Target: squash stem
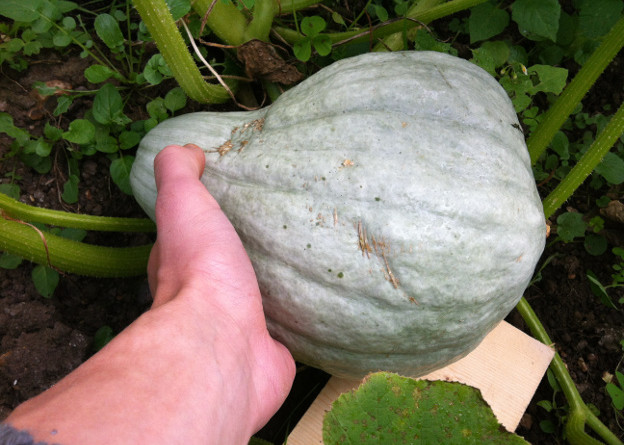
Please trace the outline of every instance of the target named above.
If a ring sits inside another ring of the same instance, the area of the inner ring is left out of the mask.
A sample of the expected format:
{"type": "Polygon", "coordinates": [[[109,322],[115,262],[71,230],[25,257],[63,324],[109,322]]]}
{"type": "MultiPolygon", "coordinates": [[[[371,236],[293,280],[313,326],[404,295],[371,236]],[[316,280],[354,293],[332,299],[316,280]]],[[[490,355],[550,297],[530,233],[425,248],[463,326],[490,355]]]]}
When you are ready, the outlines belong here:
{"type": "Polygon", "coordinates": [[[45,232],[40,231],[29,225],[0,217],[0,250],[13,254],[34,262],[65,272],[97,277],[122,277],[139,276],[146,273],[147,266],[151,245],[146,245],[135,247],[112,247],[96,246],[68,239],[45,232]]]}
{"type": "MultiPolygon", "coordinates": [[[[179,84],[190,98],[201,103],[223,103],[230,99],[229,94],[221,86],[210,84],[205,81],[191,55],[170,13],[165,0],[133,0],[134,4],[168,66],[179,84]]],[[[224,2],[217,1],[221,6],[224,2]]]]}
{"type": "Polygon", "coordinates": [[[545,114],[543,119],[528,139],[527,142],[532,164],[536,162],[548,146],[556,133],[600,75],[613,59],[624,45],[624,15],[616,23],[605,37],[599,46],[587,60],[574,78],[545,114]]]}
{"type": "MultiPolygon", "coordinates": [[[[487,0],[453,0],[424,11],[417,12],[405,19],[392,22],[374,29],[370,33],[365,29],[359,29],[336,33],[331,33],[327,34],[332,43],[336,43],[349,40],[351,42],[368,41],[371,37],[376,38],[383,38],[395,33],[401,33],[405,28],[410,29],[418,25],[418,22],[428,23],[482,3],[487,0]]],[[[273,30],[289,43],[294,44],[306,37],[298,32],[289,28],[281,27],[274,27],[273,30]]]]}
{"type": "Polygon", "coordinates": [[[624,133],[624,103],[623,103],[583,156],[566,176],[559,184],[543,201],[545,217],[548,218],[566,201],[591,173],[615,143],[620,136],[624,133]]]}
{"type": "MultiPolygon", "coordinates": [[[[569,405],[569,414],[566,423],[566,432],[568,441],[572,444],[602,444],[586,433],[584,429],[586,424],[609,445],[622,445],[622,443],[593,413],[586,405],[582,399],[560,355],[556,352],[550,366],[564,394],[569,405]]],[[[535,338],[545,344],[550,346],[554,345],[541,322],[524,296],[516,307],[535,338]]]]}
{"type": "Polygon", "coordinates": [[[55,210],[39,208],[24,204],[4,194],[0,193],[0,211],[14,219],[65,227],[102,231],[129,232],[155,232],[156,228],[154,223],[149,218],[130,218],[97,216],[78,214],[55,210]]]}

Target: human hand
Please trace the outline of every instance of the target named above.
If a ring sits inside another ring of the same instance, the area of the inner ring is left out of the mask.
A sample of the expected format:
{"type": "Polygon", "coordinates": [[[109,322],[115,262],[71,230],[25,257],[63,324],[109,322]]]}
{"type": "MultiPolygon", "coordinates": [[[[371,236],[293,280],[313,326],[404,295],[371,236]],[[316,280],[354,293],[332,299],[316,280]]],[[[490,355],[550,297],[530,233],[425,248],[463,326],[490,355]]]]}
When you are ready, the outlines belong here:
{"type": "Polygon", "coordinates": [[[199,147],[190,144],[184,147],[170,146],[161,151],[154,161],[158,196],[156,206],[156,220],[159,236],[150,256],[148,275],[155,308],[180,297],[204,324],[222,324],[222,334],[229,332],[230,338],[222,338],[227,353],[244,359],[249,374],[245,381],[236,383],[250,387],[230,387],[230,391],[234,391],[251,396],[250,406],[237,406],[238,411],[247,408],[253,412],[248,415],[256,418],[254,429],[259,429],[283,403],[294,378],[294,361],[285,347],[271,338],[266,327],[260,292],[252,265],[235,230],[214,199],[199,180],[204,168],[205,156],[199,147]]]}
{"type": "Polygon", "coordinates": [[[294,377],[294,361],[285,347],[271,338],[266,327],[261,298],[253,268],[235,231],[215,201],[198,179],[204,167],[204,156],[200,148],[173,146],[164,149],[154,160],[158,193],[156,211],[158,235],[148,266],[149,283],[154,297],[153,306],[95,355],[47,391],[19,406],[6,420],[15,428],[29,431],[36,440],[67,445],[123,443],[178,444],[247,444],[250,437],[268,421],[286,398],[294,377]]]}

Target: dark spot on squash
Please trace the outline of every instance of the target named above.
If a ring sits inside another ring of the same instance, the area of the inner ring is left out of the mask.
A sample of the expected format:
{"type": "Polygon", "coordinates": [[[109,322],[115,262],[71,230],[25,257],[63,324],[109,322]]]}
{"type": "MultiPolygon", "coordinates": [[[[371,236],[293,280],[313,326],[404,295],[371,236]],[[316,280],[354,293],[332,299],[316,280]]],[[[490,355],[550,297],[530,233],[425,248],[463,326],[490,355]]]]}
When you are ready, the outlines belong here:
{"type": "Polygon", "coordinates": [[[342,278],[344,277],[344,273],[343,272],[339,272],[337,275],[338,278],[342,278]]]}
{"type": "Polygon", "coordinates": [[[287,225],[283,225],[283,229],[287,229],[287,225]]]}
{"type": "Polygon", "coordinates": [[[374,197],[375,201],[379,202],[380,200],[381,202],[381,198],[379,197],[375,197],[375,199],[374,197]]]}
{"type": "Polygon", "coordinates": [[[307,249],[311,248],[311,244],[309,242],[306,246],[306,248],[309,248],[307,249]]]}

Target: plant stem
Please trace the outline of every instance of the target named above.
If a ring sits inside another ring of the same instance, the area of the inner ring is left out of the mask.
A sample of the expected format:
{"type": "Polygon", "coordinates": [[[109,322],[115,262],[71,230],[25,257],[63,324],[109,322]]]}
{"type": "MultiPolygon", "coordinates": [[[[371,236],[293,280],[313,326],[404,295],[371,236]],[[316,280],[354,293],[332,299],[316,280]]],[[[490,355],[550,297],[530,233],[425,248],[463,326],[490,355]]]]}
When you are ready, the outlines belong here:
{"type": "Polygon", "coordinates": [[[71,273],[99,277],[124,277],[145,275],[150,251],[152,246],[146,245],[135,247],[111,247],[95,246],[67,239],[48,233],[40,232],[31,226],[18,222],[0,218],[0,250],[17,255],[31,261],[71,273]]]}
{"type": "Polygon", "coordinates": [[[616,23],[605,37],[600,45],[587,60],[574,78],[545,114],[543,119],[528,139],[527,144],[533,165],[537,161],[559,129],[600,75],[624,45],[624,15],[616,23]]]}
{"type": "Polygon", "coordinates": [[[255,0],[254,6],[253,17],[251,21],[246,28],[244,34],[244,40],[247,41],[254,39],[258,39],[264,41],[269,41],[269,34],[276,11],[275,8],[275,4],[273,0],[255,0]]]}
{"type": "MultiPolygon", "coordinates": [[[[177,81],[190,98],[201,103],[221,103],[230,99],[228,93],[220,86],[207,83],[203,78],[184,42],[164,0],[133,0],[134,4],[155,42],[177,81]]],[[[221,1],[217,0],[217,4],[224,5],[221,1]]]]}
{"type": "Polygon", "coordinates": [[[244,43],[245,29],[248,21],[244,14],[235,7],[233,3],[220,0],[195,0],[192,4],[194,11],[199,15],[204,18],[206,24],[223,43],[236,46],[244,43]],[[208,10],[211,13],[207,14],[208,10]]]}
{"type": "MultiPolygon", "coordinates": [[[[402,31],[390,35],[385,38],[372,49],[376,52],[391,51],[397,51],[403,48],[405,43],[406,31],[402,31]]],[[[420,0],[406,13],[406,17],[412,17],[417,16],[422,12],[433,8],[439,5],[442,0],[420,0]]]]}
{"type": "MultiPolygon", "coordinates": [[[[125,232],[155,232],[155,225],[149,218],[131,218],[84,215],[55,210],[39,208],[27,205],[11,198],[4,194],[0,193],[0,211],[14,219],[47,224],[65,227],[77,228],[89,230],[125,232]]],[[[0,237],[11,236],[7,233],[0,233],[0,237]]]]}
{"type": "Polygon", "coordinates": [[[572,169],[553,191],[543,200],[544,212],[546,218],[550,217],[574,192],[592,172],[615,143],[620,136],[624,133],[624,102],[612,117],[609,122],[595,140],[587,151],[572,169]]]}
{"type": "MultiPolygon", "coordinates": [[[[406,27],[410,29],[415,26],[418,26],[418,22],[428,23],[433,21],[479,4],[487,0],[452,0],[425,11],[419,12],[405,19],[395,21],[379,27],[369,32],[365,29],[355,30],[337,33],[331,33],[327,35],[333,43],[349,40],[353,42],[367,41],[371,38],[382,38],[398,32],[402,32],[406,27]]],[[[274,27],[273,30],[289,43],[293,44],[305,38],[303,35],[288,28],[280,27],[274,27]]]]}
{"type": "MultiPolygon", "coordinates": [[[[573,445],[578,444],[589,445],[601,443],[587,434],[584,430],[586,424],[606,442],[611,445],[622,445],[621,441],[598,419],[584,403],[560,355],[556,352],[550,367],[558,381],[569,405],[569,413],[566,428],[567,440],[573,445]]],[[[526,299],[522,298],[516,307],[535,338],[547,345],[553,344],[542,324],[526,299]]]]}

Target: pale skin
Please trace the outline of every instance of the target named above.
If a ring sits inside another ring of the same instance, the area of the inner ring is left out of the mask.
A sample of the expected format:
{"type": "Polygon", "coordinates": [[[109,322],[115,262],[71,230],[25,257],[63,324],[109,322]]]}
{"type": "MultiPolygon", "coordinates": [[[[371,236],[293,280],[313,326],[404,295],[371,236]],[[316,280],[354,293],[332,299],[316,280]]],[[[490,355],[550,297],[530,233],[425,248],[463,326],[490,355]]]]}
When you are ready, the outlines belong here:
{"type": "Polygon", "coordinates": [[[156,158],[155,166],[158,195],[156,210],[158,236],[148,264],[148,278],[154,301],[152,307],[98,353],[49,390],[19,406],[5,421],[16,428],[29,431],[36,440],[65,445],[80,444],[246,444],[251,436],[266,423],[284,401],[290,389],[295,373],[294,361],[285,347],[270,337],[266,327],[260,294],[252,266],[235,231],[217,203],[198,180],[204,167],[204,155],[198,147],[167,146],[156,158]]]}

